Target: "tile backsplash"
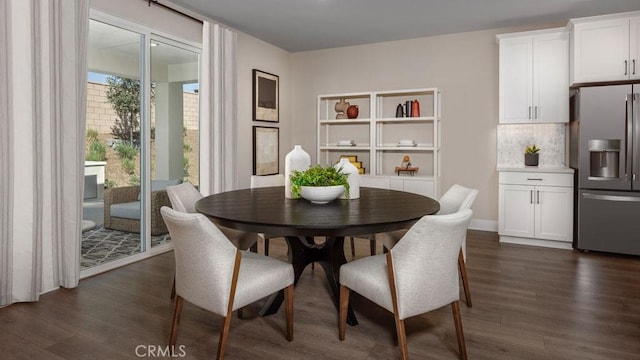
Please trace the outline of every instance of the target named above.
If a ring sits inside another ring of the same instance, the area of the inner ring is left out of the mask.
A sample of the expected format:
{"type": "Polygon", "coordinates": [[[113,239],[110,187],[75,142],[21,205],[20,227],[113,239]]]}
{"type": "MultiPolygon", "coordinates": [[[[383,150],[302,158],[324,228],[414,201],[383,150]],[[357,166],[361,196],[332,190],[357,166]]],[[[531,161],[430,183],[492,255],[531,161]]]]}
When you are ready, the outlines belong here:
{"type": "Polygon", "coordinates": [[[497,167],[520,167],[524,166],[524,153],[526,146],[535,144],[541,149],[539,153],[539,167],[555,167],[566,166],[565,162],[566,142],[566,133],[567,129],[565,124],[506,124],[497,126],[497,167]]]}

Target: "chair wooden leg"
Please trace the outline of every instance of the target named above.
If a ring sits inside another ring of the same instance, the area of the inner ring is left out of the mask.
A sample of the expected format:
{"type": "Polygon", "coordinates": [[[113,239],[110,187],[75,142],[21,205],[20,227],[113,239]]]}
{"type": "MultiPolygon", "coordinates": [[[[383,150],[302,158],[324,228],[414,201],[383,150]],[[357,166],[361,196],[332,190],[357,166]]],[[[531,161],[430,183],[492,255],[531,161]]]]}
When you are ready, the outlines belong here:
{"type": "Polygon", "coordinates": [[[472,304],[470,292],[469,283],[466,270],[466,263],[465,265],[462,249],[460,249],[458,259],[458,264],[463,284],[464,291],[465,293],[466,303],[468,307],[472,307],[472,304]]]}
{"type": "Polygon", "coordinates": [[[393,306],[394,319],[395,321],[398,340],[398,346],[400,347],[401,355],[401,360],[407,360],[408,356],[407,341],[405,328],[404,321],[399,318],[399,310],[397,293],[394,270],[393,269],[393,260],[391,250],[389,250],[386,254],[388,276],[389,278],[389,283],[393,306]]]}
{"type": "Polygon", "coordinates": [[[347,313],[349,302],[349,297],[350,291],[346,286],[340,285],[339,312],[339,338],[342,342],[345,338],[346,326],[347,313]]]}
{"type": "Polygon", "coordinates": [[[401,357],[402,360],[408,360],[408,350],[406,334],[405,328],[404,321],[399,319],[397,314],[394,314],[397,335],[398,341],[398,346],[400,347],[401,357]]]}
{"type": "Polygon", "coordinates": [[[457,300],[451,304],[452,306],[454,320],[460,357],[462,360],[466,360],[467,358],[466,348],[463,331],[461,318],[460,313],[459,304],[457,300]]]}
{"type": "Polygon", "coordinates": [[[350,237],[350,244],[352,259],[355,259],[355,250],[354,237],[350,237]]]}
{"type": "Polygon", "coordinates": [[[286,327],[286,338],[289,342],[293,340],[293,326],[294,322],[293,318],[294,292],[294,285],[292,284],[285,288],[284,294],[285,298],[285,305],[286,327]]]}
{"type": "Polygon", "coordinates": [[[169,345],[171,346],[175,346],[177,338],[178,328],[182,309],[183,303],[183,299],[181,296],[177,296],[174,307],[174,311],[172,321],[172,325],[170,334],[169,345]]]}
{"type": "Polygon", "coordinates": [[[176,295],[175,280],[175,273],[174,276],[172,286],[170,298],[172,300],[174,299],[176,295]]]}
{"type": "Polygon", "coordinates": [[[240,265],[241,263],[241,251],[237,250],[236,253],[233,272],[232,275],[230,292],[229,296],[229,300],[227,308],[226,316],[224,316],[219,342],[217,354],[217,359],[222,360],[226,349],[226,344],[232,316],[233,312],[233,307],[237,283],[240,265]]]}
{"type": "Polygon", "coordinates": [[[217,353],[217,360],[222,360],[224,356],[226,350],[226,346],[230,325],[232,314],[227,314],[223,319],[223,321],[220,335],[218,348],[217,353]]]}
{"type": "Polygon", "coordinates": [[[371,256],[377,255],[376,254],[376,242],[372,235],[369,239],[370,243],[370,252],[371,256]]]}
{"type": "Polygon", "coordinates": [[[269,240],[271,240],[267,237],[265,237],[264,240],[264,255],[267,256],[269,255],[269,240]]]}

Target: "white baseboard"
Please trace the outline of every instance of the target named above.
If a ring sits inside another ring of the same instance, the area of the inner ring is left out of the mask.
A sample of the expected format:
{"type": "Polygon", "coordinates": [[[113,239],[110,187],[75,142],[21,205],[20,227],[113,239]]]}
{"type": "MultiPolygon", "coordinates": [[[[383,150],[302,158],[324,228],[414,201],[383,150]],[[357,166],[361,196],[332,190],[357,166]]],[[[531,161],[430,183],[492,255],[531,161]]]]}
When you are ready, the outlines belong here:
{"type": "Polygon", "coordinates": [[[500,236],[500,243],[507,243],[523,245],[537,246],[544,247],[560,249],[572,250],[573,248],[571,242],[558,241],[537,239],[530,238],[526,238],[507,236],[500,236]]]}
{"type": "Polygon", "coordinates": [[[499,222],[490,220],[472,219],[469,226],[469,229],[474,230],[497,232],[498,230],[498,223],[499,222]]]}

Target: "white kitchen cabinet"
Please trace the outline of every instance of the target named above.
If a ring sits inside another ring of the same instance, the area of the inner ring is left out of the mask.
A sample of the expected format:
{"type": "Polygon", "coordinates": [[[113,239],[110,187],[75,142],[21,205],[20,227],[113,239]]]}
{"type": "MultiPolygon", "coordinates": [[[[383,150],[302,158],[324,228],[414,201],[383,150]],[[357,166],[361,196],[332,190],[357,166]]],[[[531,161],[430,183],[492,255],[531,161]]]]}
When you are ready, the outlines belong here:
{"type": "Polygon", "coordinates": [[[571,54],[572,71],[571,76],[571,83],[581,83],[640,79],[640,44],[640,12],[611,15],[576,19],[572,19],[569,23],[572,31],[571,54]]]}
{"type": "Polygon", "coordinates": [[[548,30],[498,35],[500,52],[499,57],[499,117],[500,123],[563,123],[569,121],[569,41],[568,32],[563,29],[548,29],[548,30]]]}
{"type": "Polygon", "coordinates": [[[499,233],[501,242],[506,242],[567,248],[571,248],[571,243],[573,239],[573,174],[569,173],[510,172],[499,172],[499,233]]]}
{"type": "Polygon", "coordinates": [[[336,163],[341,156],[355,156],[365,169],[364,174],[376,177],[385,177],[389,179],[391,189],[410,192],[437,198],[440,192],[440,92],[434,88],[319,95],[318,100],[318,146],[317,151],[318,163],[325,165],[336,163]],[[357,104],[360,110],[357,119],[336,119],[335,105],[341,98],[353,104],[357,104]],[[420,105],[420,116],[396,117],[397,107],[417,100],[420,105]],[[420,168],[412,175],[403,172],[399,177],[395,170],[396,166],[400,166],[405,155],[410,157],[411,166],[420,168]],[[406,145],[400,142],[409,141],[406,145]]]}

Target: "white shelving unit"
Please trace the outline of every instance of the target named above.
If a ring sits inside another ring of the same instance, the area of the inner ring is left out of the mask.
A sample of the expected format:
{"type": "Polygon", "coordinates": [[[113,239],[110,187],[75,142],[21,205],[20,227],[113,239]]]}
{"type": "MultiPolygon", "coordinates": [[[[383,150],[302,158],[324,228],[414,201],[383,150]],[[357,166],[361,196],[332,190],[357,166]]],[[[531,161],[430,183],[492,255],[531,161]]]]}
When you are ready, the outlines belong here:
{"type": "Polygon", "coordinates": [[[365,176],[384,177],[388,178],[391,189],[407,191],[438,198],[440,194],[440,94],[437,88],[417,89],[322,95],[318,96],[318,145],[317,154],[318,162],[324,165],[336,163],[341,156],[357,156],[365,170],[365,176]],[[336,119],[335,104],[343,98],[352,105],[359,105],[359,116],[355,119],[336,119]],[[420,117],[395,117],[397,106],[416,99],[420,104],[420,117]],[[395,167],[400,166],[405,155],[410,156],[411,165],[420,168],[414,175],[396,174],[395,167]],[[416,146],[399,146],[400,140],[412,140],[416,146]],[[351,141],[355,144],[351,146],[339,146],[338,141],[351,141]]]}

